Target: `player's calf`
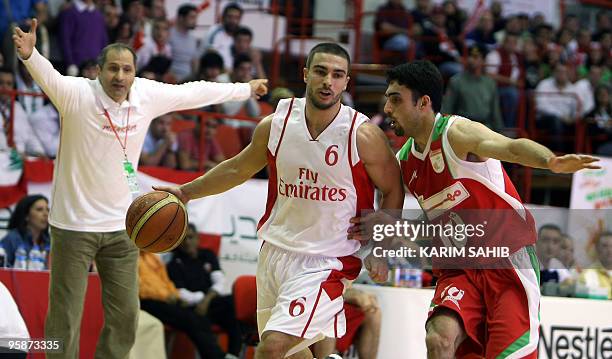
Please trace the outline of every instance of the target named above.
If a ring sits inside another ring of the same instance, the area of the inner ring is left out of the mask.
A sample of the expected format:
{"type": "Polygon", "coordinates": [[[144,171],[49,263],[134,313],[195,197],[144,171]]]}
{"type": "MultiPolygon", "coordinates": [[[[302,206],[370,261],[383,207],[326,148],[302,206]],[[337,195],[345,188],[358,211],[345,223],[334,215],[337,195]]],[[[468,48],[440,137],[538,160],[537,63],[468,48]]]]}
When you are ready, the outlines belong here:
{"type": "Polygon", "coordinates": [[[467,337],[460,320],[457,314],[444,308],[438,308],[439,310],[427,323],[426,328],[427,332],[426,337],[426,344],[428,355],[428,359],[451,359],[455,357],[456,350],[463,341],[467,337]]]}

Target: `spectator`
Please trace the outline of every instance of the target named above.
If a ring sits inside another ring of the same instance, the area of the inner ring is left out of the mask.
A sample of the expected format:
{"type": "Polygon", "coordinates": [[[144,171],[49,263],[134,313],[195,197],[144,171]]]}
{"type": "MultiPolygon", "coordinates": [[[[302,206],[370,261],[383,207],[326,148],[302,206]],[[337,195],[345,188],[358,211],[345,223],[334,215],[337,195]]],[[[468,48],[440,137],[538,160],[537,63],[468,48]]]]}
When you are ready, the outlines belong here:
{"type": "Polygon", "coordinates": [[[406,52],[410,45],[409,32],[412,25],[410,15],[401,0],[389,0],[377,9],[375,22],[376,36],[378,36],[379,46],[386,50],[402,52],[406,52]]]}
{"type": "Polygon", "coordinates": [[[582,271],[578,280],[578,282],[589,289],[593,289],[606,290],[607,294],[607,299],[612,299],[612,232],[602,232],[599,236],[596,242],[596,252],[598,260],[589,268],[582,271]]]}
{"type": "Polygon", "coordinates": [[[49,158],[55,158],[59,147],[60,133],[59,115],[56,109],[50,101],[45,100],[44,105],[30,116],[29,118],[35,139],[41,144],[42,150],[41,154],[49,158]]]}
{"type": "Polygon", "coordinates": [[[118,28],[120,20],[119,11],[117,7],[113,4],[105,4],[103,7],[103,12],[105,24],[107,31],[107,36],[110,41],[114,41],[117,38],[118,28]]]}
{"type": "Polygon", "coordinates": [[[544,57],[551,47],[555,46],[553,42],[553,27],[548,24],[543,23],[534,28],[534,37],[536,45],[540,52],[540,56],[544,57]]]}
{"type": "Polygon", "coordinates": [[[60,13],[58,21],[59,23],[59,40],[68,74],[75,77],[78,73],[78,65],[87,60],[96,58],[100,52],[109,42],[108,36],[105,25],[103,14],[96,8],[93,0],[75,0],[72,5],[60,13]]]}
{"type": "MultiPolygon", "coordinates": [[[[134,35],[131,43],[129,43],[137,52],[142,47],[145,41],[145,9],[143,5],[143,0],[123,0],[122,2],[124,11],[123,18],[131,24],[132,28],[132,32],[134,35]]],[[[151,30],[149,28],[148,37],[151,38],[151,30]]]]}
{"type": "Polygon", "coordinates": [[[6,263],[11,267],[14,265],[16,252],[19,247],[23,247],[28,254],[35,245],[44,250],[50,243],[48,229],[48,218],[49,210],[47,198],[41,195],[28,195],[20,200],[10,218],[8,228],[10,230],[0,243],[3,247],[6,253],[6,263]]]}
{"type": "Polygon", "coordinates": [[[503,6],[501,1],[497,0],[491,2],[490,7],[490,11],[493,21],[493,31],[496,32],[501,30],[505,28],[507,20],[503,17],[503,6]]]}
{"type": "Polygon", "coordinates": [[[232,64],[233,64],[235,57],[239,55],[247,55],[251,57],[253,65],[253,76],[256,78],[266,78],[266,73],[262,61],[262,55],[260,50],[252,47],[253,33],[248,27],[241,27],[235,32],[233,45],[231,53],[232,53],[232,64]]]}
{"type": "Polygon", "coordinates": [[[485,11],[482,15],[479,22],[478,26],[474,30],[467,34],[466,39],[466,43],[468,46],[474,43],[477,43],[486,46],[489,51],[494,49],[497,43],[494,35],[495,31],[493,14],[489,11],[485,11]]]}
{"type": "Polygon", "coordinates": [[[609,12],[605,11],[599,11],[596,16],[596,28],[592,38],[594,42],[595,41],[601,41],[601,37],[602,37],[604,33],[610,33],[612,30],[612,23],[610,20],[610,16],[609,12]]]}
{"type": "Polygon", "coordinates": [[[600,81],[609,83],[612,78],[612,74],[606,63],[607,59],[604,57],[604,53],[599,43],[592,43],[588,54],[585,59],[584,63],[577,68],[577,73],[580,78],[587,77],[591,67],[594,66],[598,66],[602,70],[601,77],[600,81]]]}
{"type": "Polygon", "coordinates": [[[201,57],[200,62],[198,79],[201,80],[216,82],[220,82],[220,77],[224,70],[224,64],[223,59],[218,53],[214,52],[207,52],[201,57]]]}
{"type": "Polygon", "coordinates": [[[454,42],[450,38],[446,31],[446,15],[444,11],[441,7],[435,7],[432,12],[430,20],[424,22],[423,39],[423,49],[427,57],[435,64],[439,67],[440,71],[445,78],[451,77],[462,70],[460,59],[460,54],[454,42]]]}
{"type": "Polygon", "coordinates": [[[166,14],[166,10],[164,2],[166,0],[145,0],[144,2],[146,19],[147,18],[153,21],[162,20],[166,20],[167,18],[166,14]]]}
{"type": "Polygon", "coordinates": [[[574,86],[577,94],[580,100],[580,114],[583,116],[589,113],[594,109],[595,103],[595,89],[602,81],[602,67],[597,65],[591,65],[589,70],[588,77],[579,80],[575,82],[574,86]]]}
{"type": "Polygon", "coordinates": [[[595,107],[590,113],[586,115],[587,122],[589,123],[589,134],[592,136],[604,134],[604,139],[597,139],[597,141],[593,143],[597,154],[608,156],[612,156],[612,101],[610,101],[610,88],[605,85],[600,85],[596,87],[595,94],[595,107]]]}
{"type": "Polygon", "coordinates": [[[485,60],[487,72],[493,79],[497,81],[501,108],[503,118],[504,126],[511,128],[516,127],[516,121],[519,98],[519,86],[521,86],[520,71],[520,65],[517,53],[518,35],[513,33],[506,33],[502,45],[498,48],[487,55],[485,60]]]}
{"type": "Polygon", "coordinates": [[[46,0],[5,0],[0,5],[0,44],[2,44],[2,52],[4,56],[6,66],[13,70],[16,70],[17,59],[15,55],[15,51],[11,37],[12,35],[12,27],[28,25],[29,27],[30,19],[34,16],[46,19],[47,9],[46,0]],[[10,9],[10,14],[7,10],[7,5],[10,9]]]}
{"type": "Polygon", "coordinates": [[[464,24],[466,19],[466,15],[464,11],[458,7],[456,0],[445,0],[442,6],[444,10],[446,17],[446,25],[447,33],[450,34],[457,35],[462,33],[464,24]]]}
{"type": "Polygon", "coordinates": [[[132,24],[125,18],[119,20],[120,21],[117,27],[115,35],[113,42],[117,43],[121,43],[130,46],[133,40],[133,34],[134,36],[133,28],[132,24]]]}
{"type": "MultiPolygon", "coordinates": [[[[253,117],[258,117],[261,112],[260,106],[255,98],[252,97],[243,101],[232,101],[221,104],[222,112],[228,115],[235,115],[240,113],[243,111],[246,116],[253,117]]],[[[251,58],[247,55],[240,55],[236,57],[233,66],[233,70],[230,76],[230,81],[236,83],[236,82],[243,83],[253,80],[252,73],[253,66],[251,58]]]]}
{"type": "Polygon", "coordinates": [[[228,352],[234,355],[238,355],[241,348],[241,333],[234,309],[234,295],[224,295],[225,276],[220,267],[216,254],[207,249],[199,249],[199,237],[195,226],[190,223],[185,239],[174,253],[167,266],[169,277],[180,291],[188,292],[192,296],[196,295],[201,298],[194,308],[195,312],[209,318],[211,322],[220,326],[228,335],[229,342],[228,347],[228,352]]]}
{"type": "Polygon", "coordinates": [[[563,22],[561,26],[561,30],[565,29],[565,30],[569,31],[570,35],[574,38],[576,36],[580,28],[580,23],[578,17],[574,14],[569,14],[564,17],[563,22]]]}
{"type": "MultiPolygon", "coordinates": [[[[43,147],[36,135],[31,125],[27,114],[20,103],[16,101],[12,104],[12,95],[0,93],[0,106],[1,128],[3,129],[0,133],[0,151],[9,151],[8,135],[11,128],[9,124],[12,117],[12,130],[14,146],[19,153],[23,155],[31,155],[35,156],[44,153],[43,147]]],[[[0,90],[7,91],[11,91],[15,89],[15,77],[10,68],[0,68],[0,90]]]]}
{"type": "Polygon", "coordinates": [[[559,283],[570,278],[570,273],[560,260],[561,252],[561,247],[563,240],[562,232],[558,226],[551,224],[544,224],[539,230],[538,235],[538,239],[536,243],[536,251],[540,264],[541,276],[540,280],[541,284],[547,282],[552,282],[559,283]]]}
{"type": "Polygon", "coordinates": [[[79,76],[87,78],[91,80],[95,80],[97,78],[98,74],[97,62],[96,61],[92,59],[93,60],[87,60],[80,64],[79,69],[79,76]]]}
{"type": "MultiPolygon", "coordinates": [[[[561,136],[565,134],[572,133],[574,127],[577,105],[577,96],[574,85],[569,82],[569,76],[567,66],[560,63],[554,68],[554,76],[541,81],[535,91],[536,101],[537,127],[549,130],[553,135],[561,136]]],[[[555,144],[551,144],[551,149],[559,151],[565,150],[558,138],[555,144]]]]}
{"type": "Polygon", "coordinates": [[[542,62],[537,48],[533,39],[529,38],[525,39],[523,49],[523,67],[524,71],[525,87],[527,90],[531,90],[535,89],[542,78],[542,74],[543,70],[541,62],[542,62]]]}
{"type": "Polygon", "coordinates": [[[205,127],[205,147],[202,154],[200,150],[200,122],[198,122],[193,130],[184,131],[178,134],[178,141],[179,145],[178,156],[178,162],[180,170],[195,171],[199,170],[200,159],[204,156],[203,163],[203,169],[207,171],[226,159],[216,138],[216,132],[218,124],[216,120],[207,120],[205,127]]]}
{"type": "Polygon", "coordinates": [[[314,353],[317,358],[326,358],[338,349],[342,352],[347,349],[351,344],[355,345],[357,352],[359,358],[366,359],[376,358],[378,350],[381,325],[381,311],[375,295],[353,288],[348,288],[344,294],[344,308],[347,318],[346,327],[347,327],[345,336],[336,340],[336,338],[327,338],[314,344],[314,353]]]}
{"type": "Polygon", "coordinates": [[[197,14],[196,7],[190,4],[185,4],[178,8],[176,23],[174,27],[170,29],[170,45],[172,49],[172,62],[171,71],[178,81],[182,81],[192,75],[197,67],[198,52],[197,39],[189,33],[196,28],[197,14]]]}
{"type": "Polygon", "coordinates": [[[562,240],[560,248],[560,252],[559,259],[565,268],[569,269],[573,269],[575,267],[574,248],[574,240],[567,234],[562,234],[562,240]]]}
{"type": "Polygon", "coordinates": [[[560,49],[560,60],[563,62],[574,65],[579,63],[579,57],[577,53],[578,46],[571,31],[566,28],[561,28],[557,34],[556,44],[560,49]]]}
{"type": "Polygon", "coordinates": [[[172,49],[169,40],[169,23],[165,20],[156,20],[153,25],[152,38],[146,38],[144,43],[137,53],[137,69],[140,70],[146,66],[153,57],[164,57],[171,61],[172,59],[172,49]]]}
{"type": "Polygon", "coordinates": [[[483,58],[486,54],[486,47],[479,45],[473,45],[469,48],[465,71],[452,77],[449,83],[446,95],[443,100],[442,112],[460,115],[482,123],[491,128],[497,131],[503,128],[499,105],[499,101],[496,82],[484,73],[483,68],[484,61],[483,58]]]}
{"type": "Polygon", "coordinates": [[[186,333],[194,344],[202,358],[209,358],[220,359],[225,357],[212,331],[210,321],[207,316],[200,315],[187,306],[195,304],[192,297],[178,290],[169,278],[166,268],[161,260],[156,254],[143,251],[140,251],[138,266],[140,306],[144,310],[158,319],[163,323],[186,333]]]}
{"type": "Polygon", "coordinates": [[[413,22],[413,33],[418,35],[422,34],[425,26],[425,23],[429,18],[432,12],[433,8],[430,0],[416,0],[416,7],[411,13],[412,18],[413,22]]]}
{"type": "Polygon", "coordinates": [[[42,91],[33,79],[23,64],[20,61],[17,66],[17,72],[15,78],[16,89],[21,92],[36,94],[42,96],[22,95],[18,95],[18,99],[29,117],[31,115],[43,106],[44,100],[42,91]]]}
{"type": "Polygon", "coordinates": [[[177,153],[178,149],[177,136],[172,130],[172,115],[166,114],[153,120],[145,138],[139,164],[146,166],[160,166],[170,168],[177,168],[177,153]]]}
{"type": "Polygon", "coordinates": [[[230,66],[234,63],[231,51],[234,40],[234,34],[239,29],[241,20],[243,13],[243,9],[236,3],[230,3],[223,9],[222,16],[222,20],[221,24],[216,24],[211,27],[204,39],[204,51],[213,50],[219,53],[222,57],[227,70],[231,70],[230,66]]]}

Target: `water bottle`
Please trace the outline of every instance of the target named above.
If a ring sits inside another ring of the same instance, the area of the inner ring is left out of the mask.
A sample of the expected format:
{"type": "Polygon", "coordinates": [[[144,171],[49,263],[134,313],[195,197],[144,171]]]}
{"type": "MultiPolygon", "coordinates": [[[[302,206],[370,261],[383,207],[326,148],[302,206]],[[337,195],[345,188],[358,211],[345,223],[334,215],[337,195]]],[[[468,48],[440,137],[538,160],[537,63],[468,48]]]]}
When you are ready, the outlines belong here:
{"type": "Polygon", "coordinates": [[[5,268],[7,267],[6,258],[6,253],[2,245],[0,243],[0,268],[5,268]]]}
{"type": "Polygon", "coordinates": [[[43,269],[44,263],[42,257],[42,253],[39,246],[38,245],[34,245],[30,251],[29,253],[28,260],[28,270],[38,271],[43,269]]]}
{"type": "Polygon", "coordinates": [[[15,253],[15,259],[13,267],[16,269],[23,269],[23,270],[27,269],[27,252],[24,246],[20,245],[15,253]]]}

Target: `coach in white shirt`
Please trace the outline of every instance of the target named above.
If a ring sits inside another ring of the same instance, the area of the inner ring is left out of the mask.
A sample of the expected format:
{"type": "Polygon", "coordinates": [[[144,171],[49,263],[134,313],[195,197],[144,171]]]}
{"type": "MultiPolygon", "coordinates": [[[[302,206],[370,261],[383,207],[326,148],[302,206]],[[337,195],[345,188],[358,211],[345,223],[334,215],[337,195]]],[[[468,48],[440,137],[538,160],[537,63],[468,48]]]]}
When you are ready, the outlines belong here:
{"type": "Polygon", "coordinates": [[[96,351],[96,358],[126,358],[133,343],[139,308],[137,270],[138,249],[127,236],[124,223],[125,214],[137,189],[130,187],[124,169],[136,166],[151,119],[169,112],[201,107],[230,100],[243,100],[252,95],[258,96],[267,93],[266,80],[254,80],[246,84],[220,84],[201,81],[178,85],[171,85],[135,77],[136,56],[131,48],[122,44],[112,44],[103,49],[99,59],[100,72],[97,80],[62,76],[52,66],[35,48],[37,23],[34,18],[30,32],[26,33],[17,28],[13,37],[18,54],[32,76],[55,105],[61,116],[60,146],[55,165],[51,213],[50,213],[52,256],[49,310],[45,325],[45,337],[64,339],[64,352],[56,357],[77,358],[80,325],[89,265],[95,260],[102,284],[102,300],[104,307],[104,324],[96,351]]]}

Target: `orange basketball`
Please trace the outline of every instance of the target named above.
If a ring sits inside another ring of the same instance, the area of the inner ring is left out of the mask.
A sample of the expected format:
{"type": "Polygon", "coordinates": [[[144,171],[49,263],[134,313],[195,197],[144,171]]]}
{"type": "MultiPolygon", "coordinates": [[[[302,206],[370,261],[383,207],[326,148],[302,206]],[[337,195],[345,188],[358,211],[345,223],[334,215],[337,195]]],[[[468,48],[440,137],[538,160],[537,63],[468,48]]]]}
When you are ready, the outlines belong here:
{"type": "Polygon", "coordinates": [[[174,195],[170,193],[161,191],[155,191],[140,196],[133,201],[128,210],[126,217],[126,227],[127,233],[134,242],[140,249],[155,253],[166,252],[170,251],[177,247],[183,240],[186,233],[188,222],[187,212],[183,203],[174,195]]]}

